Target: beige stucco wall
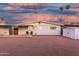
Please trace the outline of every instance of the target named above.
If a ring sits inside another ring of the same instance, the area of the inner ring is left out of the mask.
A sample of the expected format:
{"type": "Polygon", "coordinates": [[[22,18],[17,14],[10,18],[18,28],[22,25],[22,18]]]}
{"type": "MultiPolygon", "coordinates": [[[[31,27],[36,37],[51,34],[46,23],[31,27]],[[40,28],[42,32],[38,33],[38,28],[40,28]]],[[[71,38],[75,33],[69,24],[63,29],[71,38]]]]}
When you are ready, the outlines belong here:
{"type": "Polygon", "coordinates": [[[4,28],[0,27],[0,35],[9,35],[9,28],[4,28]]]}
{"type": "Polygon", "coordinates": [[[68,37],[74,39],[75,39],[75,33],[76,31],[75,30],[77,29],[73,28],[64,28],[63,31],[63,36],[68,37]]]}
{"type": "Polygon", "coordinates": [[[19,28],[18,31],[18,35],[26,35],[27,28],[19,28]]]}
{"type": "Polygon", "coordinates": [[[30,32],[33,31],[33,27],[29,26],[28,28],[24,27],[26,28],[19,28],[18,30],[18,34],[21,35],[26,35],[26,31],[30,32]]]}

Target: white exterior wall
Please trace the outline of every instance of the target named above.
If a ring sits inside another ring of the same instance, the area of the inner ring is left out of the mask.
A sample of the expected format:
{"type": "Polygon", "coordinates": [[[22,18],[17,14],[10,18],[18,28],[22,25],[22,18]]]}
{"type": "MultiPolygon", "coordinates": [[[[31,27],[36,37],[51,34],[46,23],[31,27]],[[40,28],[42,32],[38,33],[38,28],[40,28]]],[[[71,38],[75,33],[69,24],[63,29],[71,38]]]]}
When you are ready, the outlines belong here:
{"type": "Polygon", "coordinates": [[[75,39],[75,28],[64,28],[63,31],[63,36],[69,37],[70,38],[75,39]]]}
{"type": "Polygon", "coordinates": [[[26,35],[27,28],[19,28],[18,31],[18,35],[26,35]]]}
{"type": "Polygon", "coordinates": [[[9,35],[9,28],[4,28],[0,27],[0,35],[9,35]]]}
{"type": "Polygon", "coordinates": [[[79,29],[78,27],[75,31],[75,39],[79,39],[79,29]]]}
{"type": "Polygon", "coordinates": [[[43,23],[39,24],[37,23],[35,24],[34,25],[34,35],[60,35],[61,30],[61,26],[53,25],[43,23]],[[57,28],[55,29],[50,29],[51,25],[52,27],[55,26],[57,28]]]}

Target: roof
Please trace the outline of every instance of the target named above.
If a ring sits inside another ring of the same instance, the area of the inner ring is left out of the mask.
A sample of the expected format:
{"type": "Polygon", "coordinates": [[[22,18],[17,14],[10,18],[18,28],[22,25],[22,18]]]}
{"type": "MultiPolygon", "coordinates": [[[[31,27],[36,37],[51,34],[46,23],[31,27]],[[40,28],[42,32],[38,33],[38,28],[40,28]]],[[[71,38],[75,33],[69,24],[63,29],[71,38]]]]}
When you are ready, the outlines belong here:
{"type": "Polygon", "coordinates": [[[0,25],[0,27],[11,27],[11,25],[6,25],[8,24],[4,25],[0,25]]]}
{"type": "Polygon", "coordinates": [[[63,26],[72,27],[79,27],[79,25],[73,25],[71,24],[67,25],[67,24],[63,26]]]}
{"type": "Polygon", "coordinates": [[[35,23],[43,23],[47,24],[56,25],[63,26],[64,24],[56,22],[32,22],[35,23]]]}
{"type": "Polygon", "coordinates": [[[63,29],[79,29],[79,27],[66,27],[63,29]]]}

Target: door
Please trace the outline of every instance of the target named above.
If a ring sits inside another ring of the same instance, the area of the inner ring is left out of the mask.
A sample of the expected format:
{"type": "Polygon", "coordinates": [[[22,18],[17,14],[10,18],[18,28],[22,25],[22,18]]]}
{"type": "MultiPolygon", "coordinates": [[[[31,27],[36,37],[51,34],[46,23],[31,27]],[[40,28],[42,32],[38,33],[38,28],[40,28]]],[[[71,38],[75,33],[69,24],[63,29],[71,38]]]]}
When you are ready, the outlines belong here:
{"type": "Polygon", "coordinates": [[[9,35],[10,35],[14,34],[12,32],[12,28],[9,28],[9,35]]]}
{"type": "Polygon", "coordinates": [[[33,31],[26,31],[26,35],[33,35],[33,31]]]}
{"type": "Polygon", "coordinates": [[[17,27],[15,28],[14,29],[14,35],[18,35],[18,27],[17,27]]]}

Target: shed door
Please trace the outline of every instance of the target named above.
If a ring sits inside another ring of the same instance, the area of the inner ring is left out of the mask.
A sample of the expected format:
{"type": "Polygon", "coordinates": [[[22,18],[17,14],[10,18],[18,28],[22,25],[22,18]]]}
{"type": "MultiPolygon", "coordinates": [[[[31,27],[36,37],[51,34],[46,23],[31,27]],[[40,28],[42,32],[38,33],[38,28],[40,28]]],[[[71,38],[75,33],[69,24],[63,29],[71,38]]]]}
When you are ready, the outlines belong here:
{"type": "Polygon", "coordinates": [[[14,35],[18,35],[18,28],[16,28],[18,27],[14,28],[14,35]]]}

